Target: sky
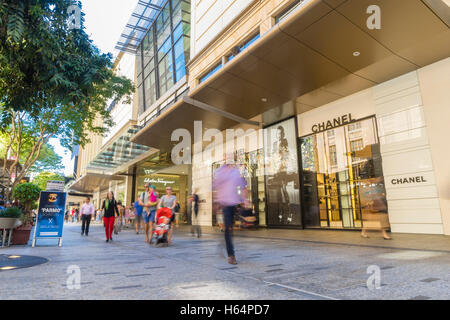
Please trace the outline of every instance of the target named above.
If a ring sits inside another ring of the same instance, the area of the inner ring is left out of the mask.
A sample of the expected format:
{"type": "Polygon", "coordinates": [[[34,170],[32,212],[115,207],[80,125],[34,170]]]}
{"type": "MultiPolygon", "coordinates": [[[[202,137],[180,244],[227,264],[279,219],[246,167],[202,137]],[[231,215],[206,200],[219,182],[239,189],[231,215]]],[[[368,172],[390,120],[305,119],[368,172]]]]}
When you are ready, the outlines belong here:
{"type": "MultiPolygon", "coordinates": [[[[115,57],[118,51],[113,49],[139,0],[82,0],[82,10],[85,14],[85,22],[86,32],[90,37],[98,48],[105,53],[110,51],[115,57]]],[[[73,159],[71,159],[71,152],[63,148],[60,144],[58,139],[51,139],[50,143],[54,148],[56,153],[63,157],[63,163],[65,167],[64,174],[71,177],[73,173],[73,159]]]]}

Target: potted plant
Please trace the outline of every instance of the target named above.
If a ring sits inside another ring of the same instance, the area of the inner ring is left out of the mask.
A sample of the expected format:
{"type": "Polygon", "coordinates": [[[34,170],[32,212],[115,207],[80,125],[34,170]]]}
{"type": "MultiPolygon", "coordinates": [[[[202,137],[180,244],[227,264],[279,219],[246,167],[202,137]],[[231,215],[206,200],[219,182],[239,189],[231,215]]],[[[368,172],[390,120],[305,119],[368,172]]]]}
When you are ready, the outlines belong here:
{"type": "Polygon", "coordinates": [[[16,186],[13,191],[13,197],[18,200],[19,200],[23,207],[23,214],[21,218],[22,225],[14,230],[13,234],[12,243],[14,245],[23,245],[27,244],[29,240],[30,234],[33,224],[32,208],[35,203],[39,198],[41,190],[39,186],[31,183],[24,183],[16,186]]]}
{"type": "Polygon", "coordinates": [[[21,223],[22,211],[20,208],[16,207],[10,207],[0,211],[0,229],[12,229],[18,227],[21,223]]]}

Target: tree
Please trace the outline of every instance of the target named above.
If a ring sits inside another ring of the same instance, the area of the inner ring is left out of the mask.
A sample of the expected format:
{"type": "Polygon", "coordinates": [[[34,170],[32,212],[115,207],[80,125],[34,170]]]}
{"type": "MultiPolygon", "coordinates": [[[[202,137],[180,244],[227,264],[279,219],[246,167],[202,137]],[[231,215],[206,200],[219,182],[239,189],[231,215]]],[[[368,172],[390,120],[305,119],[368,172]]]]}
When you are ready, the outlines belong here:
{"type": "MultiPolygon", "coordinates": [[[[7,187],[11,191],[38,160],[49,139],[53,137],[58,138],[63,146],[69,149],[74,145],[84,145],[89,142],[87,133],[102,134],[114,124],[107,110],[107,103],[124,99],[128,104],[134,87],[131,81],[123,77],[116,76],[113,71],[112,54],[102,54],[85,33],[83,13],[81,17],[79,29],[73,29],[67,22],[70,16],[68,8],[75,3],[70,0],[0,0],[0,132],[11,137],[0,158],[6,159],[12,158],[15,162],[7,168],[5,160],[3,171],[15,176],[15,181],[9,180],[7,187]],[[23,156],[22,148],[28,138],[32,148],[27,155],[23,156]]],[[[81,2],[75,4],[81,9],[81,2]]]]}
{"type": "MultiPolygon", "coordinates": [[[[47,143],[42,146],[41,152],[34,165],[30,168],[29,172],[36,173],[49,170],[57,172],[64,170],[64,166],[62,163],[62,157],[55,153],[53,146],[47,143]]],[[[23,161],[31,151],[33,146],[31,137],[23,137],[20,159],[20,165],[23,165],[23,161]]],[[[4,155],[9,141],[10,141],[10,137],[5,134],[0,132],[0,155],[4,155]]],[[[17,146],[14,145],[11,149],[16,150],[17,146]]]]}
{"type": "Polygon", "coordinates": [[[31,210],[33,205],[39,198],[41,190],[38,186],[32,183],[23,183],[16,186],[13,190],[13,197],[21,202],[24,208],[24,215],[21,221],[25,224],[31,224],[32,222],[31,210]]]}
{"type": "Polygon", "coordinates": [[[52,172],[45,171],[40,173],[33,179],[32,183],[40,187],[40,189],[45,190],[46,190],[46,187],[47,181],[51,180],[56,181],[65,181],[65,177],[59,174],[52,172]]]}

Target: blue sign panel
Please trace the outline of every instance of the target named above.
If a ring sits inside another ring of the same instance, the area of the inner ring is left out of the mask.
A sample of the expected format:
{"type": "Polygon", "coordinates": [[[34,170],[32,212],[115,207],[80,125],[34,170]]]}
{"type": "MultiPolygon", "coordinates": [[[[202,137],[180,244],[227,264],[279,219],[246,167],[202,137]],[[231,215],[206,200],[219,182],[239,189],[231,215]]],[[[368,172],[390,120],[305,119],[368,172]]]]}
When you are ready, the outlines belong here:
{"type": "Polygon", "coordinates": [[[66,201],[66,192],[60,192],[42,191],[40,195],[38,216],[37,221],[35,233],[35,238],[61,238],[62,236],[64,220],[64,216],[66,201]]]}

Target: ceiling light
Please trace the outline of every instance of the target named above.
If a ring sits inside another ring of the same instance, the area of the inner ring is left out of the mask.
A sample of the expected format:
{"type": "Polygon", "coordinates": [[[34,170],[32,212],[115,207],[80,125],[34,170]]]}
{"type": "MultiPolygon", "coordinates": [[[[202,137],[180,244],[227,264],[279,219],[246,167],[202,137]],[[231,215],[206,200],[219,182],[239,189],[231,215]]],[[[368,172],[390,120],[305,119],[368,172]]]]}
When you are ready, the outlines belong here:
{"type": "Polygon", "coordinates": [[[8,257],[10,259],[16,259],[22,257],[17,255],[13,255],[8,257]]]}
{"type": "Polygon", "coordinates": [[[266,102],[269,100],[266,98],[262,98],[261,100],[262,102],[266,102]]]}
{"type": "Polygon", "coordinates": [[[360,52],[359,51],[355,51],[354,53],[353,51],[353,56],[357,57],[360,56],[360,52]]]}

